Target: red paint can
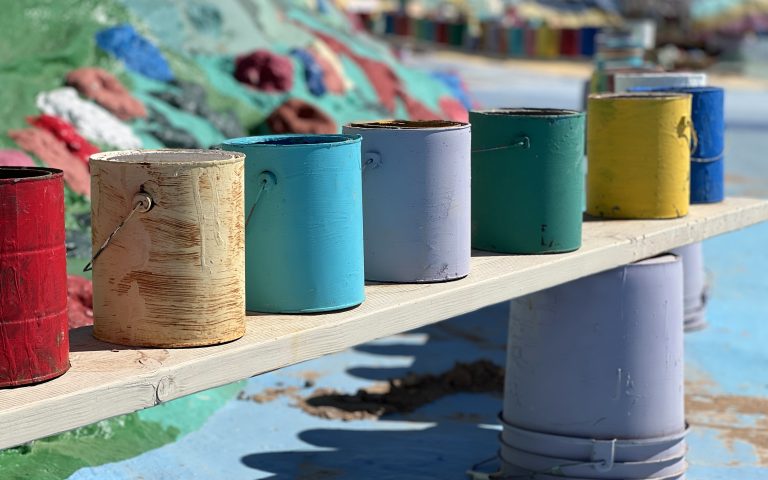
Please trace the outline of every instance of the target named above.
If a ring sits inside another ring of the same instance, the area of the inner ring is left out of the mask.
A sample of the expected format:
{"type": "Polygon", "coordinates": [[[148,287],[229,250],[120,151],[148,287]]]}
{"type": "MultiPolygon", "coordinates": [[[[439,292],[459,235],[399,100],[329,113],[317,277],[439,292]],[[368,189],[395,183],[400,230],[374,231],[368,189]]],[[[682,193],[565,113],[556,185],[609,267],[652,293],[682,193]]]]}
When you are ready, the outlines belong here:
{"type": "Polygon", "coordinates": [[[67,320],[67,300],[63,171],[57,169],[28,167],[0,167],[0,387],[17,386],[45,381],[63,374],[69,367],[69,344],[67,320]]]}
{"type": "Polygon", "coordinates": [[[560,54],[565,57],[571,57],[578,56],[581,50],[580,39],[580,31],[577,29],[562,29],[560,37],[560,54]]]}

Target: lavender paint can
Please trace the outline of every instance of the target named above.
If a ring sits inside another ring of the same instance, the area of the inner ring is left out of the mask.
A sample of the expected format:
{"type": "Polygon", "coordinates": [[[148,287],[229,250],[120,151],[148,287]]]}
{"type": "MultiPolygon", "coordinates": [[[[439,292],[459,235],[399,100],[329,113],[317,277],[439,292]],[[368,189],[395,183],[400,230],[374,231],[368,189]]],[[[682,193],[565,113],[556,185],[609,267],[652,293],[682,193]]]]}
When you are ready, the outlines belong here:
{"type": "Polygon", "coordinates": [[[699,242],[674,249],[670,252],[680,257],[683,263],[684,281],[684,331],[689,332],[701,330],[707,326],[705,315],[708,296],[708,289],[704,264],[702,243],[699,242]]]}
{"type": "Polygon", "coordinates": [[[343,133],[362,135],[363,216],[365,261],[365,278],[372,281],[409,283],[439,282],[461,278],[469,274],[471,254],[470,196],[470,124],[448,121],[401,121],[397,120],[350,124],[344,127],[343,133]]]}
{"type": "Polygon", "coordinates": [[[572,478],[680,478],[685,472],[685,439],[683,357],[683,265],[678,257],[667,254],[587,277],[513,300],[511,305],[501,449],[500,453],[505,472],[519,469],[572,478]]]}

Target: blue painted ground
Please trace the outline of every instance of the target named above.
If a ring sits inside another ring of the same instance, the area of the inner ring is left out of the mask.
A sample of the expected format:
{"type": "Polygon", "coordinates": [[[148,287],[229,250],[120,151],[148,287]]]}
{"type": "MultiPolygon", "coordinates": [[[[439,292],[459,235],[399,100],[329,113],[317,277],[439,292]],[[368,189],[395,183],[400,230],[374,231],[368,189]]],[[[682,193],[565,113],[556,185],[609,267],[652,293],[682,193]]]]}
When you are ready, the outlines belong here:
{"type": "MultiPolygon", "coordinates": [[[[202,428],[174,443],[123,462],[79,470],[69,478],[78,480],[143,479],[366,479],[463,479],[468,468],[494,455],[497,448],[496,415],[501,407],[501,397],[485,394],[459,394],[441,399],[406,415],[388,416],[381,420],[343,421],[313,417],[295,407],[292,395],[283,395],[264,403],[234,399],[214,414],[202,428]]],[[[706,261],[714,283],[708,315],[709,329],[686,336],[688,416],[693,426],[689,450],[690,478],[702,480],[768,478],[768,317],[768,254],[768,223],[705,242],[706,261]]],[[[440,373],[457,362],[486,358],[503,366],[506,331],[506,305],[498,305],[474,313],[248,380],[246,394],[263,393],[268,389],[294,387],[294,395],[304,396],[321,387],[348,392],[410,371],[440,373]],[[314,386],[305,388],[306,379],[314,380],[314,386]]],[[[765,196],[768,192],[768,164],[764,160],[768,147],[768,91],[727,90],[727,149],[728,193],[765,196]]],[[[531,72],[464,64],[462,68],[479,100],[488,106],[527,106],[578,107],[582,84],[572,78],[558,78],[531,72]]]]}

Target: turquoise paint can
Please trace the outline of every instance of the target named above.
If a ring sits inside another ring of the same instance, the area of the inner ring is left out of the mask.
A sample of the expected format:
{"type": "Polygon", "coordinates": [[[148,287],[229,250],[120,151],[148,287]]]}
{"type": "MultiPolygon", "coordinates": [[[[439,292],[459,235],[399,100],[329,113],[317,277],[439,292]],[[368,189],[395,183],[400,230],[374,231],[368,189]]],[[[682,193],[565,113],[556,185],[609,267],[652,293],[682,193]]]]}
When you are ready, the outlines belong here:
{"type": "Polygon", "coordinates": [[[223,149],[245,153],[245,218],[246,310],[251,311],[277,313],[291,313],[333,311],[358,305],[364,301],[364,286],[361,157],[361,137],[357,135],[271,135],[230,139],[221,144],[223,149]]]}
{"type": "Polygon", "coordinates": [[[506,31],[508,45],[507,46],[507,51],[510,56],[519,57],[525,55],[525,32],[523,28],[515,26],[510,26],[506,31]]]}

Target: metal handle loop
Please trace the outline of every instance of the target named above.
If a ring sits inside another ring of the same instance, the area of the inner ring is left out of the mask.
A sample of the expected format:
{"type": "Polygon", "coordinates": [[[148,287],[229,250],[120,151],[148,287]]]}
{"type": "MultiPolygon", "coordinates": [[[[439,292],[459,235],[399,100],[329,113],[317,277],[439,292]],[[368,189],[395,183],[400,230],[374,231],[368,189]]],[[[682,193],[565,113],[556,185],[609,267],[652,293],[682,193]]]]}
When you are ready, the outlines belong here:
{"type": "Polygon", "coordinates": [[[697,150],[699,141],[697,132],[693,123],[689,118],[688,123],[688,127],[690,128],[691,134],[691,155],[693,155],[696,150],[697,150]]]}
{"type": "Polygon", "coordinates": [[[515,140],[512,144],[497,147],[493,147],[489,148],[472,150],[472,153],[477,153],[493,151],[504,150],[512,148],[530,149],[530,138],[524,135],[515,140]]]}
{"type": "Polygon", "coordinates": [[[365,172],[367,168],[373,169],[378,168],[382,163],[381,154],[376,151],[369,151],[364,153],[364,159],[362,167],[362,172],[365,172]]]}
{"type": "Polygon", "coordinates": [[[266,170],[261,172],[257,178],[257,180],[260,184],[260,187],[257,193],[254,201],[252,205],[246,218],[245,225],[246,230],[248,226],[255,209],[260,199],[263,192],[270,189],[273,186],[277,184],[277,180],[275,175],[271,172],[266,170]]]}
{"type": "Polygon", "coordinates": [[[139,192],[134,195],[133,200],[133,207],[130,213],[119,223],[86,265],[83,270],[83,272],[91,271],[94,262],[104,251],[121,228],[132,218],[135,213],[145,213],[151,210],[154,205],[152,198],[147,192],[139,192]]]}

